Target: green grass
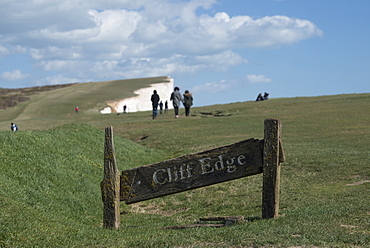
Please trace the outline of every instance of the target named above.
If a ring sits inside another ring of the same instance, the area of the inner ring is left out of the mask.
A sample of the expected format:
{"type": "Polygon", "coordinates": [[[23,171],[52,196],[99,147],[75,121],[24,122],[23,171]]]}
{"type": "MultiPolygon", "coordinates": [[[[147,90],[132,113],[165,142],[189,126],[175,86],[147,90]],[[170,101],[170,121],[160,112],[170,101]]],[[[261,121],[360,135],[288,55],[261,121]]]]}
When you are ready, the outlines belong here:
{"type": "Polygon", "coordinates": [[[139,88],[143,88],[155,83],[162,82],[167,78],[158,76],[157,78],[148,78],[125,80],[108,81],[102,82],[81,83],[73,85],[69,87],[43,92],[29,96],[31,100],[23,102],[16,106],[5,110],[0,110],[0,131],[8,130],[10,125],[9,121],[14,121],[25,130],[30,130],[48,128],[57,126],[63,123],[68,123],[76,121],[86,122],[100,115],[100,110],[107,106],[105,102],[111,100],[124,99],[135,95],[133,92],[139,88]],[[78,106],[82,115],[76,116],[75,111],[75,106],[78,106]]]}
{"type": "Polygon", "coordinates": [[[370,247],[370,176],[370,115],[370,94],[357,94],[301,98],[273,99],[262,102],[244,102],[196,108],[192,109],[192,116],[187,118],[182,114],[179,119],[175,119],[172,111],[152,121],[150,112],[123,114],[100,115],[89,112],[68,115],[55,111],[52,115],[31,113],[29,107],[45,100],[41,94],[29,102],[23,103],[11,110],[0,111],[2,124],[8,125],[11,120],[4,117],[11,112],[23,117],[17,121],[21,129],[17,132],[0,131],[0,247],[331,247],[370,247]],[[103,178],[103,164],[104,128],[111,124],[114,129],[114,137],[118,167],[122,170],[228,144],[249,138],[263,138],[263,120],[270,117],[282,119],[282,137],[286,158],[281,168],[280,218],[262,221],[261,211],[262,174],[129,205],[122,203],[121,210],[126,212],[121,218],[121,230],[107,230],[102,227],[102,208],[100,182],[103,178]],[[200,217],[223,216],[242,215],[248,222],[224,228],[198,228],[178,230],[164,230],[159,227],[195,223],[200,217]],[[221,113],[221,117],[215,117],[215,113],[221,113]],[[204,115],[205,111],[214,115],[204,115]]]}

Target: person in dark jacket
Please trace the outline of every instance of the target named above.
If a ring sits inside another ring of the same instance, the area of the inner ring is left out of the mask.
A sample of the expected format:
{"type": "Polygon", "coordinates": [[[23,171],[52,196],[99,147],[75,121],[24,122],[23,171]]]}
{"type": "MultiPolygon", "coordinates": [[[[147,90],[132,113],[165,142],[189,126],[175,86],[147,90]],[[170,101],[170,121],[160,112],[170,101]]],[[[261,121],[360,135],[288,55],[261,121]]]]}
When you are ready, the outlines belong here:
{"type": "Polygon", "coordinates": [[[180,103],[183,101],[181,94],[179,91],[180,90],[179,87],[175,87],[173,92],[172,92],[170,100],[174,101],[173,102],[173,105],[175,114],[175,118],[178,118],[179,112],[180,103]]]}
{"type": "Polygon", "coordinates": [[[261,93],[260,92],[256,99],[256,101],[263,101],[263,97],[261,93]]]}
{"type": "Polygon", "coordinates": [[[154,90],[152,95],[151,98],[153,109],[153,119],[155,119],[156,118],[158,114],[157,112],[158,104],[160,100],[160,99],[159,95],[158,95],[156,90],[154,90]]]}
{"type": "Polygon", "coordinates": [[[11,123],[11,131],[18,131],[18,127],[17,126],[15,123],[11,123]]]}
{"type": "Polygon", "coordinates": [[[188,90],[187,89],[183,95],[184,97],[183,103],[185,108],[185,115],[188,116],[190,115],[190,108],[193,104],[193,98],[191,92],[190,94],[188,90]]]}
{"type": "Polygon", "coordinates": [[[165,106],[165,114],[169,113],[168,112],[168,102],[166,99],[165,106]]]}
{"type": "Polygon", "coordinates": [[[160,114],[164,113],[163,112],[163,104],[161,100],[159,104],[160,110],[160,114]]]}

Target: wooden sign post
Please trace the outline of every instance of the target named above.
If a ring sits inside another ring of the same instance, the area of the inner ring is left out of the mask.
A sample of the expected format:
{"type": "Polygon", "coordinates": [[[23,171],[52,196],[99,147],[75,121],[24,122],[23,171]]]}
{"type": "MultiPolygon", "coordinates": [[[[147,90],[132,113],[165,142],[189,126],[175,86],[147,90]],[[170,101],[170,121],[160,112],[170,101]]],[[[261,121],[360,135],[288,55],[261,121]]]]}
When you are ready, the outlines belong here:
{"type": "Polygon", "coordinates": [[[104,228],[119,228],[119,202],[124,201],[129,204],[202,187],[257,174],[263,173],[262,218],[273,218],[278,216],[279,200],[280,172],[279,163],[284,161],[284,157],[281,140],[281,122],[276,119],[266,119],[264,140],[250,139],[229,145],[197,153],[190,154],[169,160],[122,171],[120,177],[116,167],[114,153],[112,127],[106,129],[105,161],[104,166],[104,179],[101,184],[104,206],[104,228]]]}
{"type": "Polygon", "coordinates": [[[104,158],[104,177],[101,183],[102,198],[104,206],[103,217],[103,227],[110,229],[119,229],[120,225],[120,201],[119,197],[120,187],[120,181],[119,172],[117,168],[115,154],[114,150],[113,133],[113,128],[108,126],[105,130],[105,135],[104,158]]]}
{"type": "Polygon", "coordinates": [[[278,217],[279,208],[280,186],[280,162],[284,162],[285,160],[281,139],[281,121],[274,119],[266,119],[264,122],[264,147],[263,154],[264,152],[263,163],[263,182],[262,205],[262,218],[267,219],[278,217]]]}

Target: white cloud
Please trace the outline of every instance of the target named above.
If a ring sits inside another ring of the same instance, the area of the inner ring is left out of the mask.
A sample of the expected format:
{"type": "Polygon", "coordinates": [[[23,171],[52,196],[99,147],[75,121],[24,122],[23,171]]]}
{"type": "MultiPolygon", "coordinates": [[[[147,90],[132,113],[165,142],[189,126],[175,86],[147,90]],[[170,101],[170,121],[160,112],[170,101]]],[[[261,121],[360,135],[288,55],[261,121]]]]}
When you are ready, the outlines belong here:
{"type": "Polygon", "coordinates": [[[62,59],[66,59],[70,60],[77,59],[81,58],[82,56],[81,52],[82,48],[78,46],[74,46],[67,48],[63,48],[55,46],[50,46],[40,49],[36,49],[32,48],[30,51],[30,56],[35,60],[45,60],[54,59],[58,58],[59,60],[62,59]]]}
{"type": "Polygon", "coordinates": [[[13,46],[11,50],[13,54],[14,53],[20,53],[22,54],[27,52],[27,48],[26,47],[18,46],[20,45],[17,45],[13,46]]]}
{"type": "Polygon", "coordinates": [[[4,56],[8,54],[9,54],[9,50],[4,46],[1,46],[0,44],[0,57],[4,56]]]}
{"type": "Polygon", "coordinates": [[[10,54],[17,54],[26,53],[27,49],[24,47],[18,45],[12,46],[6,46],[0,45],[0,58],[10,54]]]}
{"type": "Polygon", "coordinates": [[[192,88],[192,92],[197,93],[216,93],[228,91],[234,86],[233,83],[231,83],[225,80],[222,80],[220,81],[208,83],[202,85],[198,85],[192,88]]]}
{"type": "Polygon", "coordinates": [[[79,82],[77,78],[72,78],[64,77],[64,76],[60,74],[56,74],[58,75],[51,76],[44,79],[41,83],[41,85],[54,85],[63,84],[79,82]]]}
{"type": "Polygon", "coordinates": [[[250,83],[254,84],[257,83],[267,83],[272,82],[272,79],[269,78],[264,75],[257,75],[249,74],[251,75],[246,75],[247,82],[250,83]]]}
{"type": "Polygon", "coordinates": [[[196,55],[195,60],[206,65],[211,65],[212,67],[216,67],[216,69],[220,69],[223,70],[231,66],[248,62],[248,60],[241,57],[240,55],[229,50],[224,52],[216,54],[207,55],[201,56],[197,56],[196,55]]]}
{"type": "MultiPolygon", "coordinates": [[[[0,24],[0,58],[16,51],[24,53],[28,51],[36,66],[45,71],[55,71],[57,80],[62,75],[67,78],[84,80],[93,78],[97,81],[107,75],[111,79],[192,73],[204,71],[225,70],[238,64],[247,63],[247,59],[236,53],[237,48],[274,47],[289,44],[320,35],[322,32],[310,21],[281,16],[269,16],[262,18],[253,18],[247,15],[231,16],[224,11],[211,15],[206,12],[199,14],[199,10],[211,9],[217,2],[213,0],[176,1],[172,0],[114,0],[110,1],[92,0],[73,1],[69,0],[56,2],[51,0],[35,1],[20,0],[18,1],[6,1],[0,10],[0,14],[3,20],[0,24]]],[[[208,86],[217,89],[224,87],[224,83],[219,82],[208,86]]]]}
{"type": "Polygon", "coordinates": [[[108,42],[112,43],[114,40],[122,42],[123,41],[127,42],[130,36],[137,30],[137,26],[140,21],[142,17],[137,11],[119,10],[107,10],[100,12],[93,10],[89,10],[88,13],[92,18],[95,24],[95,32],[87,35],[90,35],[89,42],[108,42]]]}
{"type": "Polygon", "coordinates": [[[69,71],[69,73],[73,72],[73,71],[81,69],[83,67],[84,63],[83,61],[63,60],[48,60],[44,61],[41,61],[36,65],[41,68],[45,71],[69,71]]]}
{"type": "Polygon", "coordinates": [[[256,75],[250,74],[245,76],[245,80],[232,79],[216,81],[199,85],[196,86],[192,88],[192,92],[197,93],[212,93],[227,92],[237,88],[240,89],[245,88],[247,85],[261,83],[269,83],[273,80],[269,78],[264,75],[256,75]]]}
{"type": "Polygon", "coordinates": [[[287,16],[269,16],[258,19],[254,19],[248,16],[242,16],[230,17],[225,13],[217,13],[214,17],[208,16],[204,17],[199,21],[206,31],[211,39],[213,44],[223,45],[234,47],[270,47],[293,43],[316,35],[320,36],[322,33],[311,21],[285,17],[287,16]]]}
{"type": "Polygon", "coordinates": [[[14,70],[12,71],[7,71],[2,73],[1,76],[1,80],[4,81],[16,81],[21,80],[28,77],[30,75],[24,74],[19,70],[14,70]]]}

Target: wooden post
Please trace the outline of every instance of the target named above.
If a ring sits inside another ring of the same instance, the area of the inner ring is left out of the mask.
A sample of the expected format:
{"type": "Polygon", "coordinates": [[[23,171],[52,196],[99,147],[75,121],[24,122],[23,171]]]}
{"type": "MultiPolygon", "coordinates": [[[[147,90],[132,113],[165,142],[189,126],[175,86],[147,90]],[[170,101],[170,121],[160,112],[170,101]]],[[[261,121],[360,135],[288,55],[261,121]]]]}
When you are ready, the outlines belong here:
{"type": "Polygon", "coordinates": [[[104,207],[103,214],[103,227],[110,229],[119,229],[120,225],[120,179],[119,172],[116,165],[116,161],[114,149],[113,134],[113,127],[110,126],[105,129],[105,135],[104,158],[104,177],[101,183],[102,199],[104,207]]]}
{"type": "Polygon", "coordinates": [[[280,168],[279,163],[284,161],[284,154],[282,149],[281,136],[281,121],[277,119],[266,119],[264,122],[264,135],[263,168],[263,183],[262,206],[262,219],[268,219],[278,217],[279,209],[280,183],[280,168]]]}

